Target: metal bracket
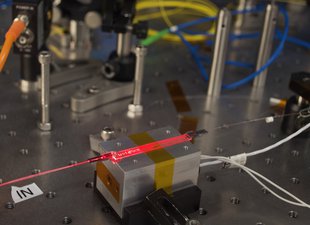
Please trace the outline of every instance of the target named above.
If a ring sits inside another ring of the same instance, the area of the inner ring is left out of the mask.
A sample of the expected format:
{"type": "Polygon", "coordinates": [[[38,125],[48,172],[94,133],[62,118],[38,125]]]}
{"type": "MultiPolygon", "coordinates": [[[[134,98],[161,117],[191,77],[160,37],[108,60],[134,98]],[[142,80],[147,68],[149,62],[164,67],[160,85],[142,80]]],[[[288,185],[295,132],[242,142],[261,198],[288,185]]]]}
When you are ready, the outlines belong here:
{"type": "Polygon", "coordinates": [[[93,81],[89,83],[87,87],[75,93],[71,98],[71,110],[75,112],[82,113],[96,108],[102,105],[121,99],[129,97],[133,95],[133,86],[134,86],[132,82],[124,83],[126,82],[119,82],[107,80],[100,79],[93,80],[93,81]]]}

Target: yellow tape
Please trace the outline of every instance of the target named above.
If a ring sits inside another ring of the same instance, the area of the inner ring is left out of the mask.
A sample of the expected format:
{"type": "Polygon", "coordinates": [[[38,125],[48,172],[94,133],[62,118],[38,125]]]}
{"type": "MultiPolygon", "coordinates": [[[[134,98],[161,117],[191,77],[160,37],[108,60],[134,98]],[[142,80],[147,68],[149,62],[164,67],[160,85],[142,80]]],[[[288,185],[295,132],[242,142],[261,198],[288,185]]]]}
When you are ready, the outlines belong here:
{"type": "MultiPolygon", "coordinates": [[[[174,171],[174,167],[175,161],[174,157],[170,154],[164,149],[160,149],[155,151],[147,153],[148,157],[154,161],[155,165],[155,175],[154,173],[155,189],[157,190],[162,188],[169,194],[173,193],[172,192],[172,188],[174,171]]],[[[145,133],[141,133],[137,134],[133,134],[128,137],[136,144],[141,145],[156,141],[149,134],[145,133]]]]}
{"type": "Polygon", "coordinates": [[[120,202],[120,189],[119,184],[116,179],[110,172],[103,163],[104,162],[98,162],[96,165],[96,169],[97,175],[118,203],[120,202]]]}

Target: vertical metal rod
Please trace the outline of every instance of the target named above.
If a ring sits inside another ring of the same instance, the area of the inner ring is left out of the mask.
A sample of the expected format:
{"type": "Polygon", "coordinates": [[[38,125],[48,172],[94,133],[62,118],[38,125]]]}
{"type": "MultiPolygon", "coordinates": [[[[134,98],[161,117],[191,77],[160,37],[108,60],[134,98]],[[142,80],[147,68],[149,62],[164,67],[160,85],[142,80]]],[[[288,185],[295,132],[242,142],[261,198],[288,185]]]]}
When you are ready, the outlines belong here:
{"type": "Polygon", "coordinates": [[[221,89],[223,76],[225,68],[225,64],[229,39],[231,23],[231,12],[225,8],[220,11],[218,19],[216,34],[215,44],[212,64],[209,83],[208,88],[208,97],[216,97],[220,96],[221,89]]]}
{"type": "Polygon", "coordinates": [[[48,131],[51,130],[50,115],[50,74],[51,54],[47,51],[43,51],[39,53],[39,61],[41,65],[41,120],[39,123],[39,128],[44,131],[48,131]]]}
{"type": "MultiPolygon", "coordinates": [[[[242,14],[238,14],[236,17],[236,20],[234,26],[237,28],[241,28],[244,22],[244,16],[246,15],[242,14]]],[[[238,11],[242,11],[246,9],[247,4],[247,0],[239,0],[239,1],[237,9],[238,11]]]]}
{"type": "MultiPolygon", "coordinates": [[[[85,43],[89,42],[90,36],[90,31],[89,29],[84,22],[80,21],[72,20],[70,20],[69,30],[70,30],[71,37],[70,48],[74,50],[77,48],[85,46],[85,43]]],[[[67,39],[63,38],[64,41],[67,41],[65,40],[67,39]]]]}
{"type": "Polygon", "coordinates": [[[133,103],[128,105],[128,116],[132,118],[136,116],[142,115],[143,110],[142,101],[142,89],[144,70],[144,60],[147,53],[147,47],[138,45],[135,50],[136,57],[135,72],[134,90],[133,103]]]}
{"type": "Polygon", "coordinates": [[[147,48],[139,45],[139,46],[136,47],[136,52],[135,50],[136,56],[135,77],[134,92],[133,104],[136,105],[141,105],[142,87],[143,78],[144,72],[144,60],[147,53],[147,48]]]}
{"type": "MultiPolygon", "coordinates": [[[[273,39],[275,31],[277,18],[278,14],[278,8],[276,5],[272,4],[268,4],[266,8],[263,30],[261,38],[259,52],[257,61],[256,66],[256,70],[257,70],[262,67],[266,63],[270,56],[272,48],[273,43],[273,39]]],[[[266,70],[256,77],[253,84],[254,87],[263,87],[266,85],[265,84],[268,71],[266,68],[266,70]]]]}
{"type": "Polygon", "coordinates": [[[120,57],[128,56],[131,52],[132,40],[132,33],[129,29],[126,33],[120,33],[118,34],[117,45],[117,55],[120,57]]]}

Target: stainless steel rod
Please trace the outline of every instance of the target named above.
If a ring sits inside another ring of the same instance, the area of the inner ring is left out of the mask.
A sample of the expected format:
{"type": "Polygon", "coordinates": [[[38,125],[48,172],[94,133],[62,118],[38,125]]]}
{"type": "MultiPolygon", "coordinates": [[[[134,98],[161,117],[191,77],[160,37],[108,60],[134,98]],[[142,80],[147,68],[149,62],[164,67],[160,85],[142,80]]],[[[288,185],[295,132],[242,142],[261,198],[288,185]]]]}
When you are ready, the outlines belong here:
{"type": "Polygon", "coordinates": [[[214,51],[212,64],[208,89],[208,97],[216,97],[220,96],[221,89],[223,76],[225,68],[225,64],[229,39],[231,23],[231,12],[225,8],[220,11],[218,19],[216,34],[214,51]]]}
{"type": "Polygon", "coordinates": [[[117,55],[120,57],[127,56],[131,53],[132,41],[132,33],[129,29],[126,33],[120,33],[118,34],[117,45],[117,55]]]}
{"type": "MultiPolygon", "coordinates": [[[[272,48],[274,35],[275,31],[277,18],[278,14],[278,8],[276,5],[272,4],[268,4],[266,8],[263,30],[261,38],[258,56],[256,66],[256,70],[260,69],[266,63],[270,56],[272,48]]],[[[263,87],[265,86],[268,70],[266,69],[254,79],[254,81],[253,86],[257,88],[258,87],[263,87]]]]}
{"type": "Polygon", "coordinates": [[[51,130],[50,115],[50,74],[51,54],[47,51],[43,51],[39,53],[39,61],[41,65],[41,120],[39,123],[39,128],[44,131],[48,131],[51,130]]]}
{"type": "Polygon", "coordinates": [[[142,93],[142,86],[144,71],[144,60],[147,53],[147,51],[146,47],[142,46],[138,45],[140,46],[137,46],[135,51],[136,53],[136,58],[135,75],[134,94],[133,100],[133,104],[136,105],[141,105],[142,93]]]}

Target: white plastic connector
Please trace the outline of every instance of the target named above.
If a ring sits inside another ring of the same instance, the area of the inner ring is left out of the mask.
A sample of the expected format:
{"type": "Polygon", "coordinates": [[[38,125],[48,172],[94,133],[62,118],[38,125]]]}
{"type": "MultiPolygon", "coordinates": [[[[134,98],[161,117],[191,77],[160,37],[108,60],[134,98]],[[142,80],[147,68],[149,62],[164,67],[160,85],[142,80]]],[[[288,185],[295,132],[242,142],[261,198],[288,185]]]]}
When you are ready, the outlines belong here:
{"type": "Polygon", "coordinates": [[[274,122],[274,117],[270,116],[271,117],[266,117],[265,120],[266,123],[270,123],[274,122]]]}
{"type": "Polygon", "coordinates": [[[174,26],[170,27],[170,32],[174,33],[178,31],[178,29],[179,31],[178,26],[174,26]]]}
{"type": "MultiPolygon", "coordinates": [[[[246,153],[243,153],[229,157],[231,160],[239,164],[244,165],[246,164],[247,160],[247,155],[246,153]]],[[[237,168],[238,166],[231,164],[227,167],[230,168],[237,168]]]]}

